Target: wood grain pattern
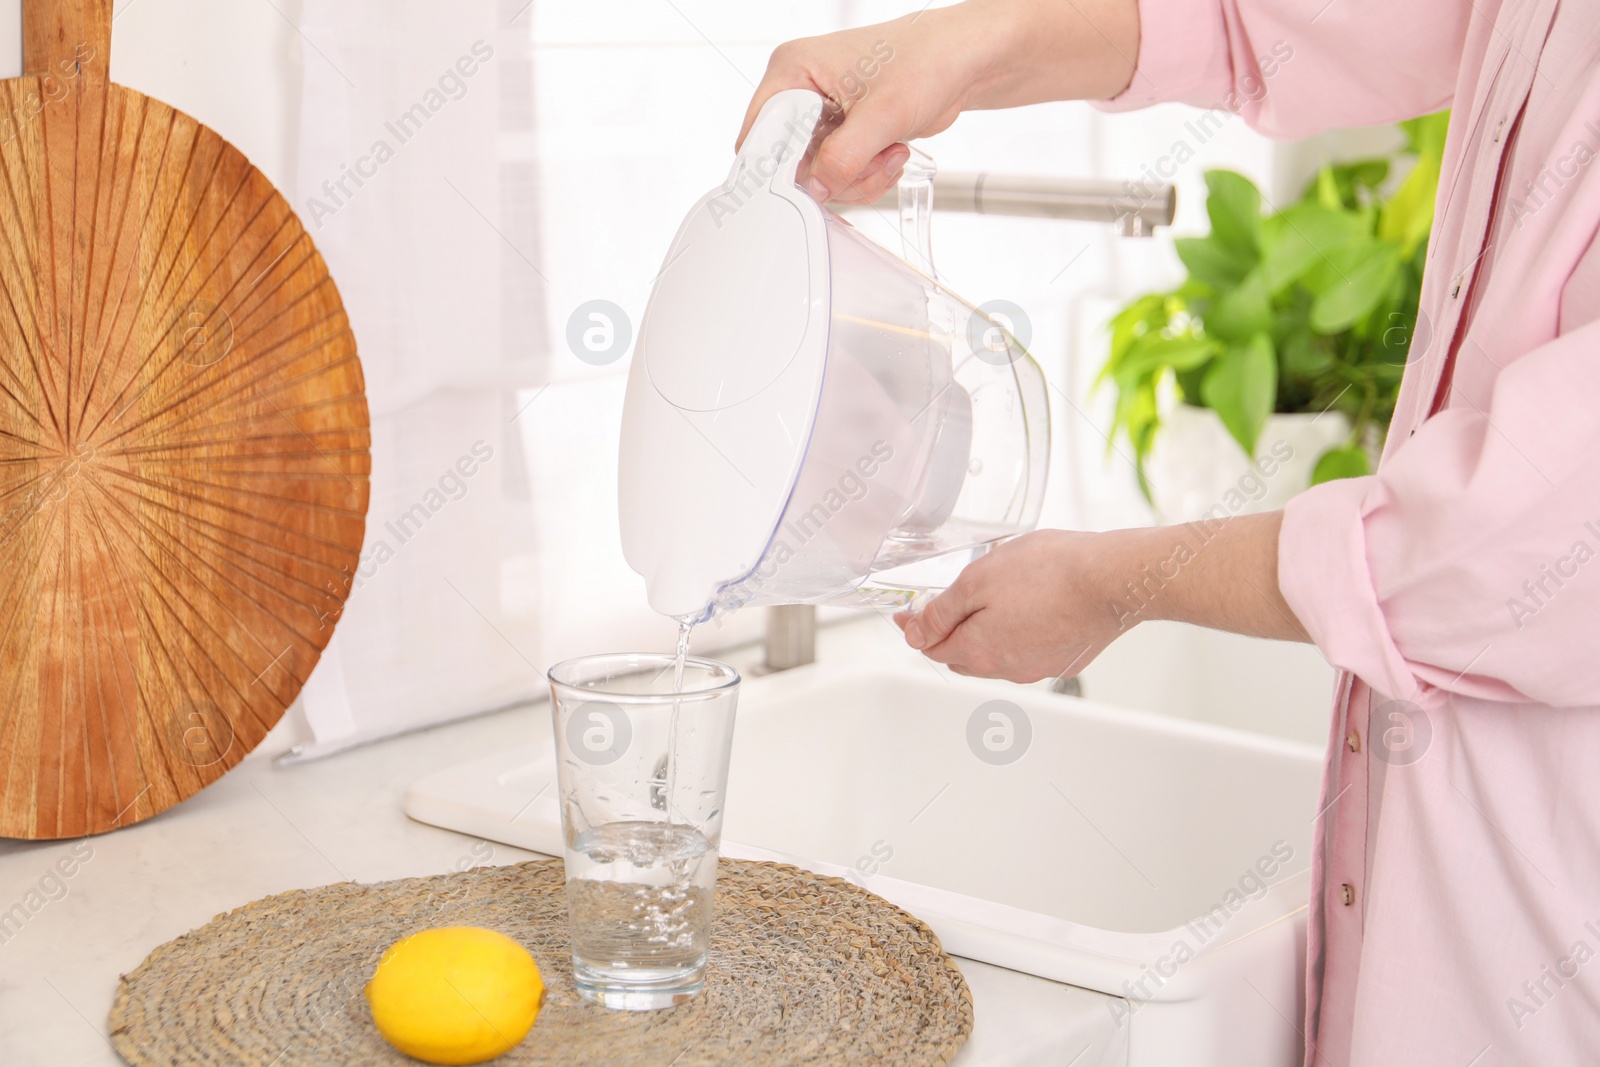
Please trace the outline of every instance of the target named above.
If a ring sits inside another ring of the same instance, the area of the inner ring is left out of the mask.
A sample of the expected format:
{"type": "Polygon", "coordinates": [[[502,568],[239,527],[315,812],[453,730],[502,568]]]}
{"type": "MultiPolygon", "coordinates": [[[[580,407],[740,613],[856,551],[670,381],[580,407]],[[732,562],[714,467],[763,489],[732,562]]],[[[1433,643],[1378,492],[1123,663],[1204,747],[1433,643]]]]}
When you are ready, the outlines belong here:
{"type": "Polygon", "coordinates": [[[180,111],[102,78],[109,46],[109,0],[58,3],[54,23],[25,7],[26,67],[40,75],[0,82],[0,345],[0,836],[54,838],[109,831],[161,812],[217,779],[260,741],[293,701],[331,635],[358,562],[368,496],[368,417],[354,338],[326,266],[288,204],[236,148],[180,111]]]}
{"type": "Polygon", "coordinates": [[[33,76],[52,75],[69,76],[69,63],[83,73],[87,84],[102,85],[108,80],[110,40],[113,16],[113,0],[23,0],[23,74],[33,76]]]}

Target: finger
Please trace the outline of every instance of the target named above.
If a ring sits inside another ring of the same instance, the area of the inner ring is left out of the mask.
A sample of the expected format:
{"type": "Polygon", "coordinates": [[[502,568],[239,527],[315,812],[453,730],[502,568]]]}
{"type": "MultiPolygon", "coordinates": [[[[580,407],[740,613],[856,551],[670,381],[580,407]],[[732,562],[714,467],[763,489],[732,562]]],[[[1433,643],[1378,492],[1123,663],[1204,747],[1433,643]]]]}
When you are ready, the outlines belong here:
{"type": "Polygon", "coordinates": [[[977,607],[969,601],[966,587],[958,577],[957,582],[930,602],[918,615],[909,621],[904,631],[908,644],[915,649],[929,651],[944,642],[951,634],[977,607]]]}
{"type": "Polygon", "coordinates": [[[903,633],[909,621],[914,617],[913,612],[905,611],[895,613],[891,616],[891,620],[903,633]]]}
{"type": "Polygon", "coordinates": [[[902,174],[910,153],[909,147],[898,141],[878,154],[859,178],[844,188],[835,192],[833,199],[838,202],[863,203],[874,203],[895,186],[902,174]]]}
{"type": "Polygon", "coordinates": [[[949,665],[958,663],[975,672],[981,668],[973,661],[983,659],[982,652],[985,647],[982,637],[974,632],[974,623],[982,613],[980,609],[956,624],[942,640],[931,642],[920,649],[924,656],[937,662],[949,665]]]}
{"type": "Polygon", "coordinates": [[[837,129],[823,139],[812,162],[807,190],[821,202],[841,193],[860,177],[879,154],[900,140],[906,124],[892,108],[871,100],[850,109],[837,129]]]}
{"type": "MultiPolygon", "coordinates": [[[[837,204],[873,204],[895,187],[899,174],[888,176],[879,171],[874,171],[863,175],[843,188],[833,193],[827,198],[827,202],[837,204]]],[[[801,182],[802,186],[815,198],[818,194],[816,189],[801,182]]]]}

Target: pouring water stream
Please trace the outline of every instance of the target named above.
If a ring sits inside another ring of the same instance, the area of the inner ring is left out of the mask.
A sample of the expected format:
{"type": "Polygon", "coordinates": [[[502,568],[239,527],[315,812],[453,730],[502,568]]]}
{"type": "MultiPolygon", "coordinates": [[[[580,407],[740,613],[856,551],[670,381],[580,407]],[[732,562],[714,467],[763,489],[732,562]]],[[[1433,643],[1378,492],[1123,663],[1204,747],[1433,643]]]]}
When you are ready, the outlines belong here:
{"type": "Polygon", "coordinates": [[[674,702],[669,723],[666,759],[665,790],[664,802],[669,824],[676,824],[673,806],[673,799],[675,795],[678,737],[683,687],[683,678],[690,637],[694,624],[689,618],[680,618],[674,666],[673,685],[674,702]]]}

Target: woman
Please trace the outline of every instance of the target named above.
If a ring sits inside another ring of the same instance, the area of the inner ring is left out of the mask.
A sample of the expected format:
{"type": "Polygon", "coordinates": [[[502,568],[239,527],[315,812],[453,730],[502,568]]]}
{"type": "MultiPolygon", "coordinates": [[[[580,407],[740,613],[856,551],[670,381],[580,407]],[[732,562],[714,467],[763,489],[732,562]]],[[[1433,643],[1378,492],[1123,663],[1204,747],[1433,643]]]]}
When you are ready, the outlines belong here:
{"type": "Polygon", "coordinates": [[[919,615],[898,619],[909,644],[960,673],[1027,681],[1080,671],[1129,623],[1125,585],[1180,552],[1187,560],[1138,615],[1315,644],[1340,671],[1314,860],[1305,1029],[1307,1065],[1600,1063],[1600,593],[1600,166],[1600,0],[972,0],[876,26],[793,42],[775,51],[744,125],[773,91],[808,86],[843,106],[843,122],[820,143],[805,186],[819,199],[875,199],[891,186],[908,156],[904,141],[944,130],[960,112],[1062,99],[1104,99],[1113,110],[1170,100],[1240,111],[1257,129],[1286,138],[1454,108],[1421,304],[1432,338],[1416,340],[1377,474],[1314,487],[1279,512],[1210,525],[1092,534],[1045,530],[1010,541],[973,564],[919,615]]]}

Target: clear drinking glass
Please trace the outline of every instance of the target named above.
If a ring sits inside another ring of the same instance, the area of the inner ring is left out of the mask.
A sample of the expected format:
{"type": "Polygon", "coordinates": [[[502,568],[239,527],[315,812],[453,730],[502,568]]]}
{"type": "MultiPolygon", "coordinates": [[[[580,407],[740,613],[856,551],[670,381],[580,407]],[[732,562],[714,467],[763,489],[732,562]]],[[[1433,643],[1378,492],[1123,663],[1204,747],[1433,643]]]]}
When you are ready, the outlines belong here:
{"type": "Polygon", "coordinates": [[[574,979],[582,996],[610,1008],[645,1011],[684,1002],[701,992],[708,950],[724,798],[740,675],[724,663],[693,657],[684,659],[681,684],[674,685],[676,657],[670,654],[608,654],[569,660],[549,669],[564,843],[574,979]]]}

